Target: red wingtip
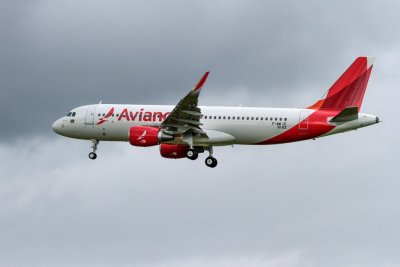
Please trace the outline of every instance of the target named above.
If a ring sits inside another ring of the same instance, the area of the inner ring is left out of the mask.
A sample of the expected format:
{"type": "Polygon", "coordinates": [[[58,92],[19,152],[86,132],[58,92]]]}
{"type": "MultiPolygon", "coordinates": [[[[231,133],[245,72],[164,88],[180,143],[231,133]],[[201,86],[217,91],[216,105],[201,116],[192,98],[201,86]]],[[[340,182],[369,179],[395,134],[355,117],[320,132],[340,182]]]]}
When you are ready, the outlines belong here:
{"type": "Polygon", "coordinates": [[[194,92],[201,89],[201,88],[204,84],[209,74],[209,71],[207,71],[199,81],[193,90],[193,92],[194,92]]]}

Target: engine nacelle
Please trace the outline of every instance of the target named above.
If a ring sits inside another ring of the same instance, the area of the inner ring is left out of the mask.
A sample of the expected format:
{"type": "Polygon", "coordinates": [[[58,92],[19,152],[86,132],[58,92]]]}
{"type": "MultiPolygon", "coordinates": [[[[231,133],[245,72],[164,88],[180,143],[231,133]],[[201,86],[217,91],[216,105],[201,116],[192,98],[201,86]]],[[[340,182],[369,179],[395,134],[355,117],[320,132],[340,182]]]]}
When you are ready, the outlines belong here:
{"type": "Polygon", "coordinates": [[[161,143],[162,142],[170,141],[174,139],[174,137],[170,135],[168,135],[164,133],[158,128],[154,127],[142,126],[133,126],[130,128],[129,135],[129,141],[131,145],[144,147],[157,145],[161,143]]]}
{"type": "Polygon", "coordinates": [[[160,153],[162,157],[167,158],[177,159],[178,158],[185,158],[186,156],[186,152],[187,152],[189,148],[190,147],[186,145],[166,144],[160,144],[160,153]]]}

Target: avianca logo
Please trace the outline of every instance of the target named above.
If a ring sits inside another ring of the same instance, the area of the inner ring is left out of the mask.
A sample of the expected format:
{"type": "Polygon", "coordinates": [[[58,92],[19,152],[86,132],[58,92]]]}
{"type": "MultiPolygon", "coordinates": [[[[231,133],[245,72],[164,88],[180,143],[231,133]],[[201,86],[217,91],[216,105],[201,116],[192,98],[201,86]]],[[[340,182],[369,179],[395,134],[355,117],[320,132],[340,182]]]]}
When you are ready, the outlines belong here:
{"type": "Polygon", "coordinates": [[[141,136],[139,136],[137,140],[141,140],[142,139],[146,136],[147,130],[145,130],[141,136]]]}
{"type": "Polygon", "coordinates": [[[140,143],[146,143],[146,141],[145,137],[147,133],[147,130],[145,130],[142,135],[137,138],[137,141],[140,141],[140,143]]]}
{"type": "Polygon", "coordinates": [[[114,108],[113,106],[103,118],[100,118],[99,122],[96,124],[98,125],[102,124],[107,121],[108,121],[107,118],[111,117],[114,113],[114,108]]]}
{"type": "Polygon", "coordinates": [[[155,122],[161,122],[171,113],[169,112],[164,112],[166,113],[160,112],[144,111],[143,107],[138,111],[134,112],[130,111],[126,108],[122,110],[122,111],[118,118],[118,121],[124,120],[129,121],[134,121],[155,122]]]}
{"type": "MultiPolygon", "coordinates": [[[[161,122],[171,113],[169,112],[164,112],[166,113],[160,112],[144,111],[143,107],[138,111],[134,112],[130,111],[126,108],[122,110],[122,111],[119,115],[117,120],[119,121],[123,120],[130,121],[134,121],[155,122],[161,122]]],[[[100,118],[96,125],[98,125],[102,124],[109,120],[107,119],[114,115],[114,107],[112,107],[104,117],[100,118]]]]}

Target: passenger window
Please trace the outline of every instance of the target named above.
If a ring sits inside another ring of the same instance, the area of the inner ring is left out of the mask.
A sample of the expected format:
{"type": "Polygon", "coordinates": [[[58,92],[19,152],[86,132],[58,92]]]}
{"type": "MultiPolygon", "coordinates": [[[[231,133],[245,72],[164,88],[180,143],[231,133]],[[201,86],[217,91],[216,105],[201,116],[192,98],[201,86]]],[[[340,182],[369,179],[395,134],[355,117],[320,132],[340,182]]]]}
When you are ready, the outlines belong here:
{"type": "Polygon", "coordinates": [[[245,120],[245,117],[242,117],[242,120],[245,120]]]}
{"type": "Polygon", "coordinates": [[[251,117],[251,120],[254,120],[254,117],[251,117]]]}
{"type": "Polygon", "coordinates": [[[103,117],[105,117],[105,113],[103,113],[103,117]]]}
{"type": "Polygon", "coordinates": [[[258,117],[256,117],[256,120],[258,120],[258,117]]]}
{"type": "Polygon", "coordinates": [[[207,119],[207,116],[205,116],[205,119],[207,119]]]}
{"type": "Polygon", "coordinates": [[[277,121],[277,118],[275,118],[275,121],[277,121]]]}
{"type": "Polygon", "coordinates": [[[98,115],[99,116],[101,116],[100,112],[98,115]]]}
{"type": "Polygon", "coordinates": [[[230,116],[228,116],[228,120],[230,120],[230,116]]]}
{"type": "Polygon", "coordinates": [[[278,119],[281,121],[282,121],[282,118],[278,119]]]}
{"type": "Polygon", "coordinates": [[[249,117],[247,117],[247,120],[249,120],[249,117]]]}
{"type": "Polygon", "coordinates": [[[221,119],[221,116],[219,116],[218,119],[221,119]]]}
{"type": "Polygon", "coordinates": [[[267,122],[268,118],[268,117],[266,117],[265,119],[267,122]]]}
{"type": "Polygon", "coordinates": [[[284,121],[287,121],[287,118],[284,118],[284,121]]]}

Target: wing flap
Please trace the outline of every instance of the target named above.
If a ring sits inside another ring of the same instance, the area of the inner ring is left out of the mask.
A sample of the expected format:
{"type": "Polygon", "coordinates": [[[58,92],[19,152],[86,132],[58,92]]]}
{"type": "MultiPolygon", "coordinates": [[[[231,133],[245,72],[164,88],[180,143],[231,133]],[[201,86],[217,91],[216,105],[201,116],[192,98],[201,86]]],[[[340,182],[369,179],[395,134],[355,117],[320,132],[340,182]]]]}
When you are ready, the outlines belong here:
{"type": "Polygon", "coordinates": [[[198,116],[199,118],[202,114],[201,112],[190,110],[182,110],[182,112],[193,116],[198,116]]]}

